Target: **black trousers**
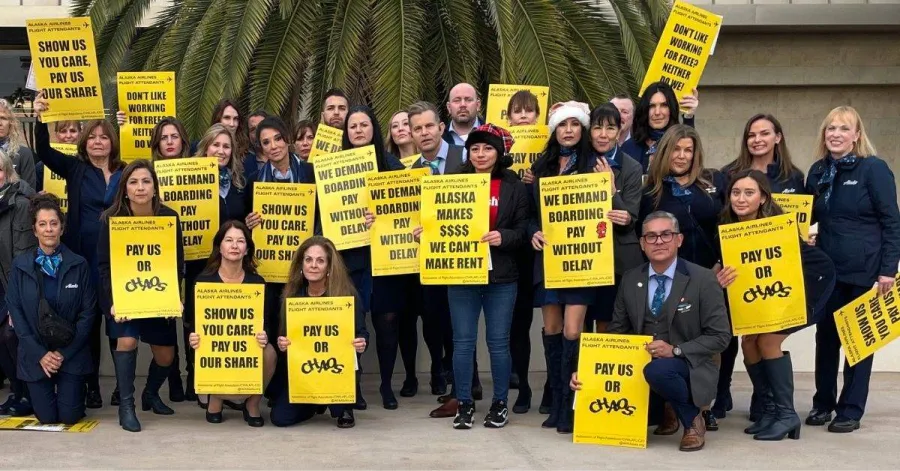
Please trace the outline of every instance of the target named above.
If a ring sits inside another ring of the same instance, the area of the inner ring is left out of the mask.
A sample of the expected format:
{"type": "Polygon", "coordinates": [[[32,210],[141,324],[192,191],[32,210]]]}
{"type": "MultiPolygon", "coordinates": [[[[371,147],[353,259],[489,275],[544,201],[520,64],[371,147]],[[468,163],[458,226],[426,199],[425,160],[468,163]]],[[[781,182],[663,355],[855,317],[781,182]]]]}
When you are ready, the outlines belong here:
{"type": "Polygon", "coordinates": [[[69,425],[76,423],[85,416],[85,376],[75,375],[63,372],[59,372],[50,378],[45,378],[39,381],[27,383],[35,416],[42,424],[52,424],[61,423],[69,425]]]}
{"type": "Polygon", "coordinates": [[[26,394],[26,388],[23,382],[17,380],[17,357],[18,339],[13,328],[8,324],[8,320],[4,319],[0,325],[0,367],[10,383],[10,391],[15,397],[19,398],[26,394]]]}

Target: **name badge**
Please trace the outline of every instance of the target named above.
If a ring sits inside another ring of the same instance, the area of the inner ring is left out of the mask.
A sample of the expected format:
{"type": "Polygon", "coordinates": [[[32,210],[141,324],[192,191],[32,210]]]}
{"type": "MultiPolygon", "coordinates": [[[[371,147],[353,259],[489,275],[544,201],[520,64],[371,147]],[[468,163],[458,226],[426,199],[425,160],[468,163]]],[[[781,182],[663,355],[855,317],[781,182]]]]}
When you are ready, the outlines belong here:
{"type": "Polygon", "coordinates": [[[678,313],[683,313],[688,311],[692,308],[692,304],[688,303],[679,303],[676,309],[678,313]]]}

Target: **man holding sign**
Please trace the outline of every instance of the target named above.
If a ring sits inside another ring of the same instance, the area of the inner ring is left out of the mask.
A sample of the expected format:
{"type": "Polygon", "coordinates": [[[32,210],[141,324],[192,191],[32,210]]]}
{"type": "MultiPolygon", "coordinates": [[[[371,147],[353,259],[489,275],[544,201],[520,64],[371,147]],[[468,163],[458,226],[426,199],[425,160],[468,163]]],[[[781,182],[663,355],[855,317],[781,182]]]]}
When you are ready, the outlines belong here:
{"type": "MultiPolygon", "coordinates": [[[[655,395],[651,395],[651,411],[655,410],[652,403],[661,397],[666,403],[663,423],[654,431],[654,435],[671,435],[677,432],[679,419],[685,429],[680,445],[680,451],[698,451],[704,447],[706,427],[699,409],[711,402],[715,396],[718,370],[713,360],[714,355],[723,351],[730,341],[731,335],[723,294],[715,277],[711,271],[677,257],[678,249],[683,240],[677,218],[669,212],[657,211],[647,216],[643,223],[641,245],[649,262],[624,274],[608,332],[618,334],[636,334],[652,336],[654,340],[644,346],[653,358],[643,370],[644,377],[655,395]]],[[[573,389],[580,389],[581,383],[575,373],[571,385],[573,389]]]]}

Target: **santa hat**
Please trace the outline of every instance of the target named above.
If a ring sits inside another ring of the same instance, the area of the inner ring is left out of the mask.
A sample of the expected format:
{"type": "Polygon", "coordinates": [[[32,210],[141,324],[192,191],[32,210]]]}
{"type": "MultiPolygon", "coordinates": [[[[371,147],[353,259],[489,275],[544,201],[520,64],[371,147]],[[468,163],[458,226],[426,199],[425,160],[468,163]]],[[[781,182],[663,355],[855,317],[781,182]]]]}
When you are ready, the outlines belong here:
{"type": "Polygon", "coordinates": [[[573,101],[555,103],[549,110],[549,118],[548,125],[551,132],[561,123],[570,118],[575,118],[585,127],[589,127],[589,115],[590,111],[589,107],[586,103],[573,101]]]}

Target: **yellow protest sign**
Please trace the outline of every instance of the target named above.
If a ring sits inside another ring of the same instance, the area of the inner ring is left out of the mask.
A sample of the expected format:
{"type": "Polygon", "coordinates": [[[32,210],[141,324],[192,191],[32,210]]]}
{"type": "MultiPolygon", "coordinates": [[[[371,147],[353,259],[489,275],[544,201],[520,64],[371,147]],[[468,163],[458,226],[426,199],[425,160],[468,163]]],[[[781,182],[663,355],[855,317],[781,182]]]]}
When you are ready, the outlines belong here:
{"type": "Polygon", "coordinates": [[[263,394],[263,350],[259,346],[255,336],[264,329],[264,314],[265,284],[197,283],[195,287],[196,324],[195,331],[200,337],[200,346],[195,352],[195,388],[198,393],[215,394],[263,394]]]}
{"type": "Polygon", "coordinates": [[[781,207],[784,212],[792,212],[796,214],[797,225],[800,233],[801,238],[805,241],[809,241],[809,231],[812,215],[813,195],[792,194],[776,193],[772,195],[773,200],[781,207]]]}
{"type": "Polygon", "coordinates": [[[365,224],[365,212],[368,207],[368,194],[365,187],[367,173],[378,171],[374,145],[367,146],[319,156],[315,162],[316,182],[323,235],[332,240],[338,250],[342,250],[370,245],[369,230],[365,224]]]}
{"type": "Polygon", "coordinates": [[[113,299],[116,316],[132,319],[162,317],[181,317],[180,281],[178,277],[177,230],[175,217],[158,216],[154,217],[113,217],[109,219],[110,257],[113,299]]]}
{"type": "Polygon", "coordinates": [[[604,286],[614,284],[613,224],[608,218],[608,212],[612,209],[611,176],[608,172],[543,178],[539,179],[540,191],[540,208],[543,234],[547,243],[543,250],[544,282],[547,289],[604,286]]]}
{"type": "Polygon", "coordinates": [[[0,430],[6,430],[54,432],[84,433],[92,431],[100,422],[96,420],[83,420],[71,425],[63,424],[43,424],[34,417],[2,417],[0,420],[0,430]]]}
{"type": "Polygon", "coordinates": [[[733,332],[735,336],[775,332],[807,323],[807,309],[803,273],[795,214],[790,213],[772,217],[719,226],[723,264],[736,270],[736,279],[727,289],[733,332]]]}
{"type": "Polygon", "coordinates": [[[536,124],[541,125],[547,123],[547,118],[549,91],[549,87],[545,86],[505,84],[490,84],[489,88],[487,106],[485,119],[487,123],[491,123],[505,128],[509,128],[507,112],[510,99],[514,94],[520,91],[528,91],[536,96],[540,112],[537,117],[536,124]]]}
{"type": "Polygon", "coordinates": [[[369,192],[369,210],[375,217],[375,221],[371,227],[371,244],[372,276],[378,276],[419,273],[418,251],[419,244],[412,235],[412,230],[420,225],[419,221],[422,177],[431,174],[429,167],[410,170],[366,174],[366,187],[369,192]]]}
{"type": "Polygon", "coordinates": [[[644,346],[654,339],[650,336],[582,333],[581,337],[578,364],[578,378],[582,383],[582,389],[575,395],[574,429],[573,442],[638,448],[646,448],[650,388],[643,376],[643,369],[652,359],[644,346]]]}
{"type": "MultiPolygon", "coordinates": [[[[43,176],[43,190],[60,198],[60,207],[64,214],[68,210],[67,182],[63,178],[53,172],[44,165],[43,176]]],[[[77,153],[77,145],[73,144],[55,143],[51,143],[51,147],[56,150],[63,153],[74,157],[77,153]]]]}
{"type": "Polygon", "coordinates": [[[549,128],[545,125],[538,125],[536,126],[515,126],[508,129],[514,140],[509,154],[513,160],[513,165],[509,168],[518,174],[519,178],[523,178],[526,169],[530,169],[534,163],[544,151],[548,141],[549,133],[549,128]]]}
{"type": "Polygon", "coordinates": [[[343,145],[343,131],[320,123],[318,126],[308,158],[308,162],[313,163],[319,155],[323,155],[342,151],[343,145]]]}
{"type": "Polygon", "coordinates": [[[489,231],[490,179],[489,174],[458,174],[460,175],[426,176],[422,179],[421,213],[420,217],[423,230],[420,242],[420,280],[422,284],[435,285],[487,284],[490,259],[489,245],[480,240],[489,231]]]}
{"type": "Polygon", "coordinates": [[[253,211],[261,215],[262,223],[252,230],[252,235],[258,262],[258,272],[268,283],[286,283],[292,258],[299,245],[313,235],[315,216],[315,203],[316,197],[315,184],[283,183],[267,183],[259,182],[253,184],[253,211]]]}
{"type": "Polygon", "coordinates": [[[411,168],[414,163],[421,158],[421,154],[416,154],[401,158],[400,159],[401,163],[407,168],[411,168]]]}
{"type": "Polygon", "coordinates": [[[883,296],[879,296],[875,287],[834,313],[834,317],[838,332],[847,361],[851,366],[865,359],[895,339],[900,335],[900,294],[897,289],[900,284],[900,274],[898,274],[891,290],[883,296]]]}
{"type": "Polygon", "coordinates": [[[663,81],[672,86],[677,98],[681,100],[684,96],[692,94],[692,90],[697,87],[717,37],[722,21],[722,17],[681,0],[676,0],[660,38],[641,86],[641,94],[652,82],[663,81]]]}
{"type": "Polygon", "coordinates": [[[157,173],[162,201],[179,214],[185,260],[206,260],[212,252],[213,239],[220,226],[219,215],[219,174],[217,158],[213,157],[168,159],[154,162],[154,167],[157,173]]]}
{"type": "Polygon", "coordinates": [[[45,123],[67,120],[88,120],[104,118],[104,107],[93,32],[90,17],[76,17],[72,18],[26,20],[26,26],[37,85],[44,93],[44,98],[48,100],[49,109],[41,114],[41,120],[45,123]]]}
{"type": "Polygon", "coordinates": [[[120,129],[120,146],[122,159],[127,162],[137,159],[150,159],[152,152],[150,142],[153,129],[162,118],[176,116],[175,87],[175,72],[117,72],[117,80],[119,109],[126,112],[126,122],[120,129]]]}
{"type": "Polygon", "coordinates": [[[307,297],[303,298],[287,298],[286,305],[287,338],[292,342],[287,351],[289,392],[290,403],[321,404],[353,404],[356,400],[356,354],[352,343],[355,336],[355,301],[353,297],[307,297]]]}

